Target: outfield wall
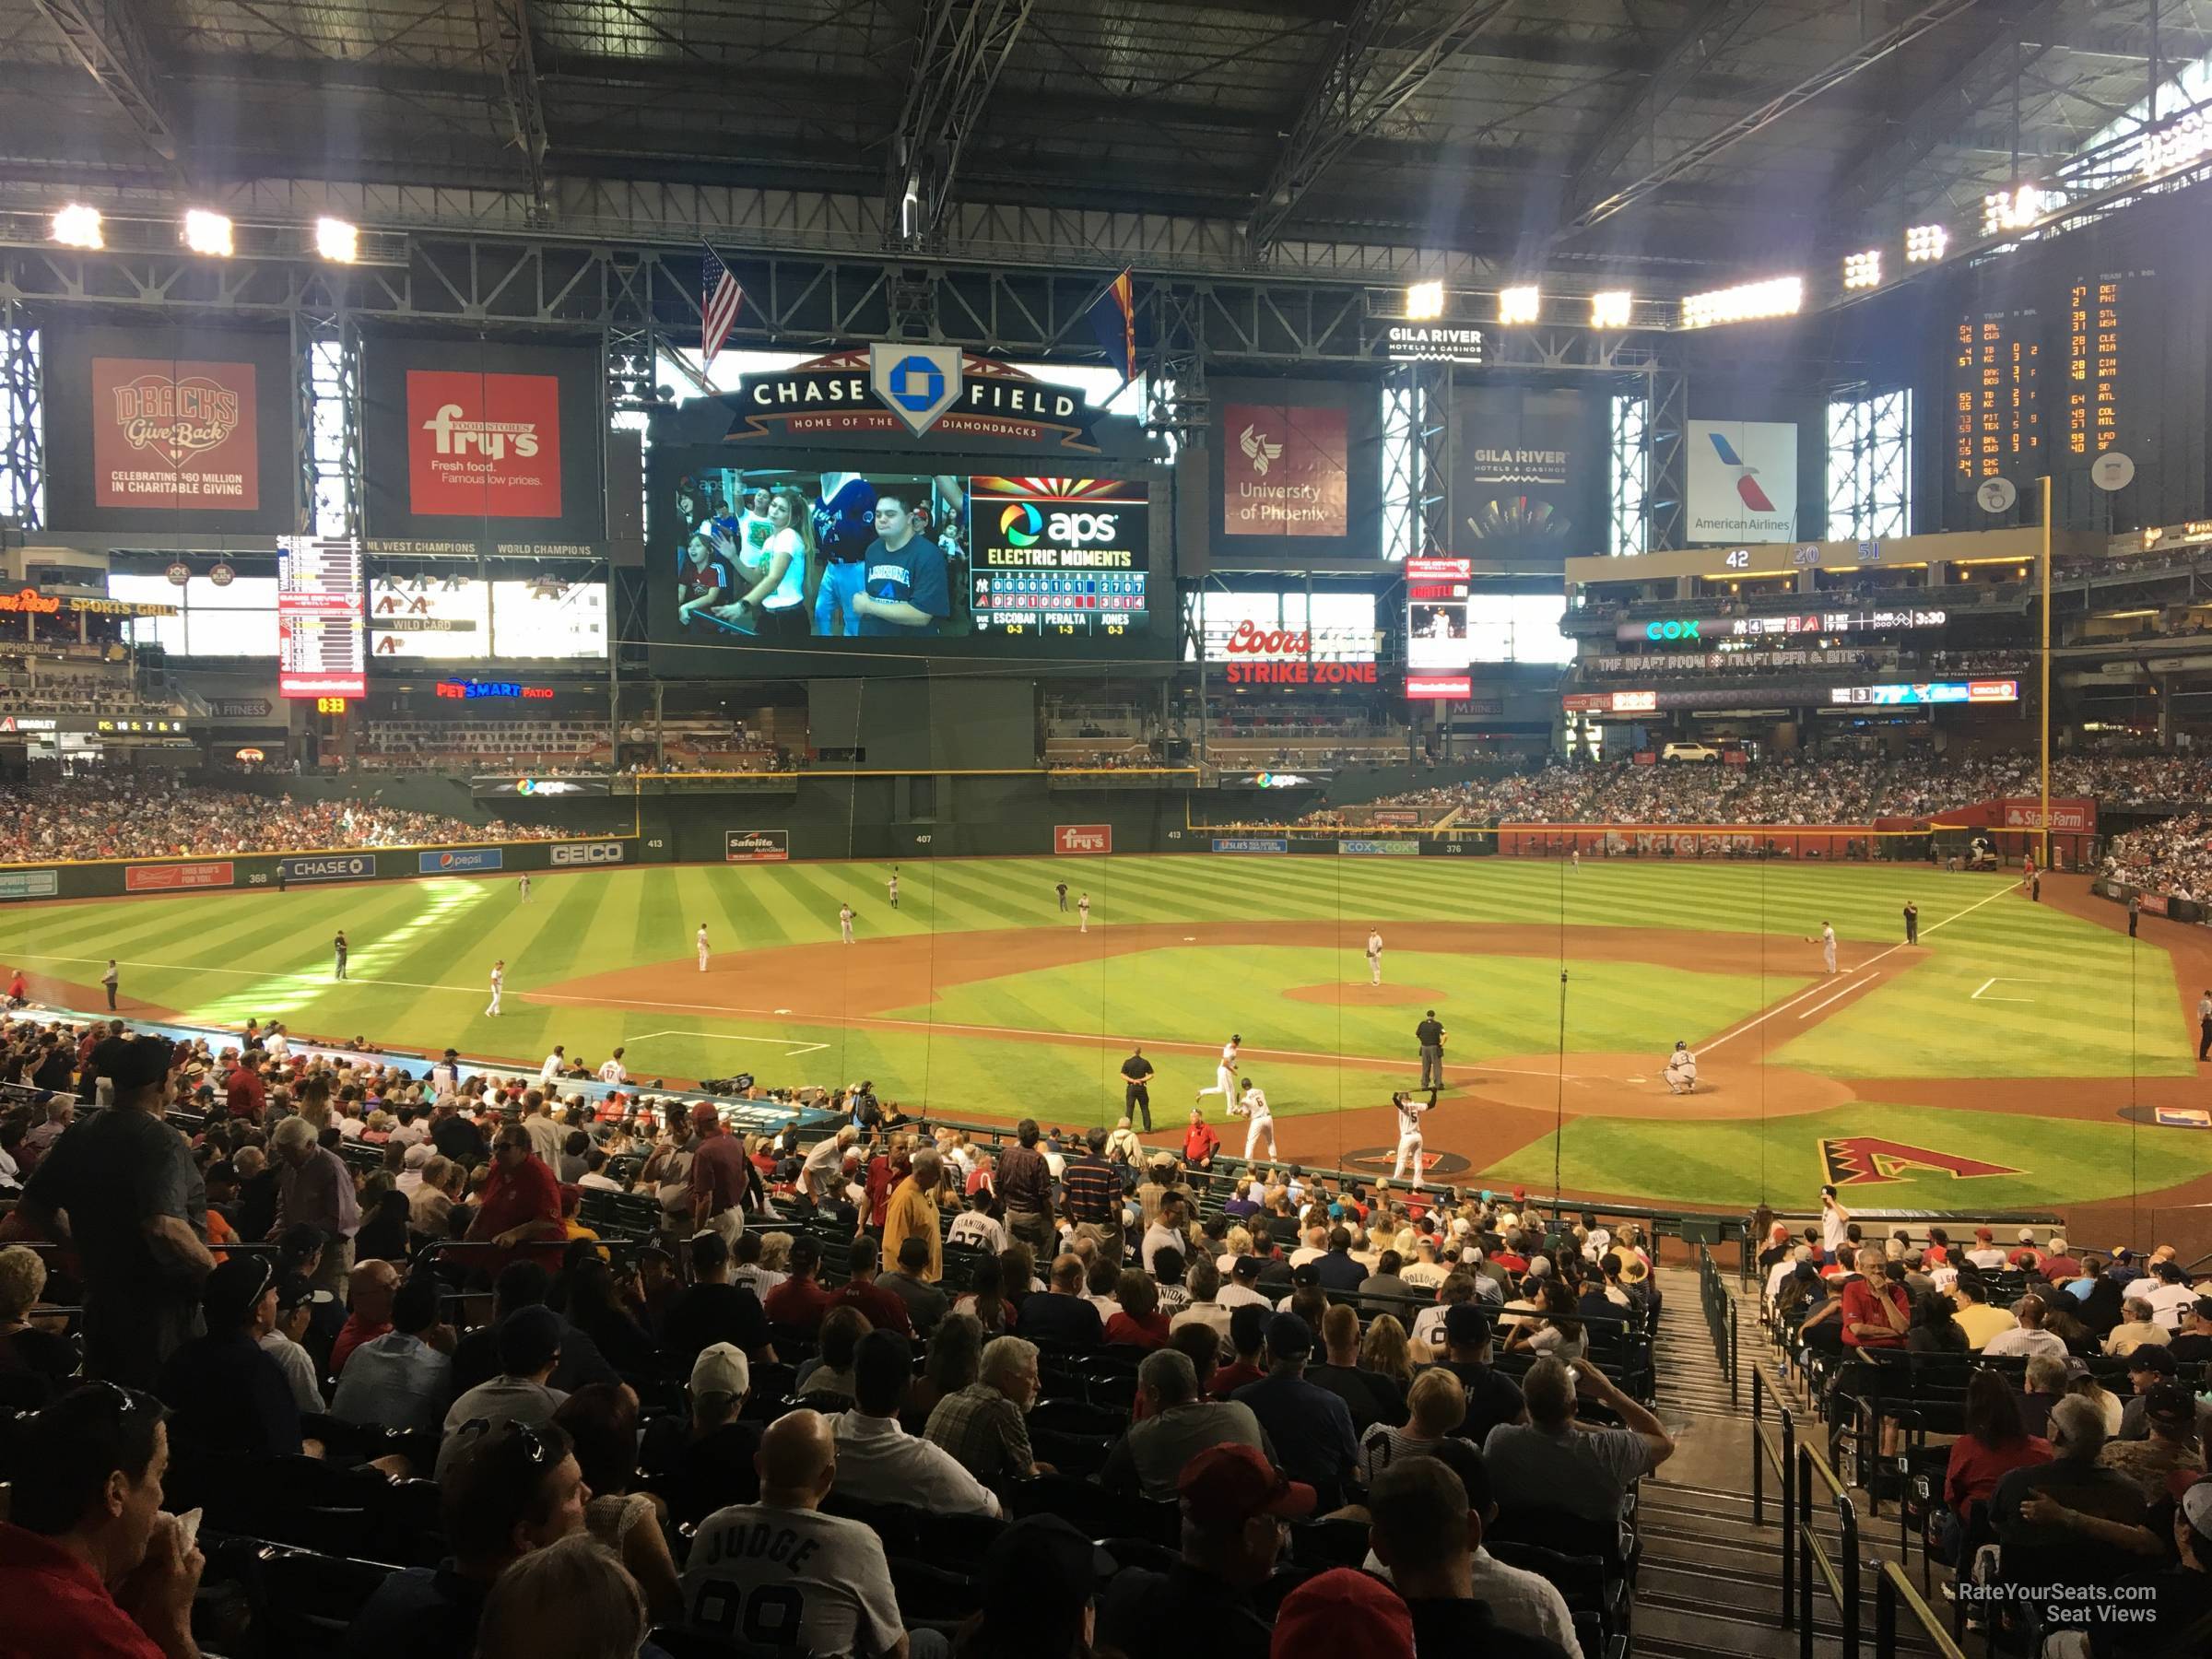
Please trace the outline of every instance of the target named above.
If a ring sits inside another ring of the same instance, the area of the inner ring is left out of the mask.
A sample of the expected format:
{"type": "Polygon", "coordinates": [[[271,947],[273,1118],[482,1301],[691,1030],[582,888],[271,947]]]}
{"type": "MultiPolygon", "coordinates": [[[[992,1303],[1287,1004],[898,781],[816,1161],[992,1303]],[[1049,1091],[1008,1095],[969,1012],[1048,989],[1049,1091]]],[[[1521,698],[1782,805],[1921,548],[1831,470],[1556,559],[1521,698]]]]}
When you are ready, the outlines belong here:
{"type": "Polygon", "coordinates": [[[380,848],[351,851],[253,853],[182,858],[74,862],[0,866],[0,902],[242,890],[459,876],[479,876],[619,867],[642,862],[645,851],[639,837],[625,835],[576,840],[520,841],[436,847],[380,848]]]}

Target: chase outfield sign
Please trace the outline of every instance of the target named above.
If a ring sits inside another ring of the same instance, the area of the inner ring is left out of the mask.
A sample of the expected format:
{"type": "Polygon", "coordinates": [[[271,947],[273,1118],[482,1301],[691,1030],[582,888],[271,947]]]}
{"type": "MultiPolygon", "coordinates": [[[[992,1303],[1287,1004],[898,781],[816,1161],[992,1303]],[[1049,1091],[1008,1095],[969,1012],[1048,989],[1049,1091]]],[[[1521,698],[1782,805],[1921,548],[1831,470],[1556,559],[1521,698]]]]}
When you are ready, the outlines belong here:
{"type": "Polygon", "coordinates": [[[1042,449],[1095,453],[1099,447],[1092,429],[1098,414],[1077,389],[1041,382],[1003,361],[944,346],[880,341],[872,346],[840,351],[785,369],[744,377],[738,390],[720,399],[733,417],[723,441],[737,444],[762,440],[805,441],[866,434],[912,439],[933,433],[951,439],[986,439],[1042,449]]]}

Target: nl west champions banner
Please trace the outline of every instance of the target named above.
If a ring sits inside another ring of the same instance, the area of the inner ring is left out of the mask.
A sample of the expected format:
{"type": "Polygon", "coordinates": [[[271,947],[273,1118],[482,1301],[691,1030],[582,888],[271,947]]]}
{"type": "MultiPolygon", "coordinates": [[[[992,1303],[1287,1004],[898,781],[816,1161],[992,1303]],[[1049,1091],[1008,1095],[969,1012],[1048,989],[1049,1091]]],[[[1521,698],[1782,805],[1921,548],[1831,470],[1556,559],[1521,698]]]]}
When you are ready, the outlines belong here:
{"type": "Polygon", "coordinates": [[[1793,423],[1693,420],[1687,421],[1685,441],[1688,452],[1688,539],[1691,544],[1766,543],[1795,540],[1797,517],[1797,427],[1793,423]]]}
{"type": "Polygon", "coordinates": [[[294,527],[289,443],[288,335],[282,330],[75,327],[58,324],[45,331],[48,518],[55,530],[183,530],[219,534],[282,533],[294,527]]]}
{"type": "Polygon", "coordinates": [[[393,334],[373,335],[364,345],[367,525],[371,541],[458,542],[488,547],[586,547],[604,539],[603,467],[596,427],[596,352],[568,347],[502,344],[393,334]]]}

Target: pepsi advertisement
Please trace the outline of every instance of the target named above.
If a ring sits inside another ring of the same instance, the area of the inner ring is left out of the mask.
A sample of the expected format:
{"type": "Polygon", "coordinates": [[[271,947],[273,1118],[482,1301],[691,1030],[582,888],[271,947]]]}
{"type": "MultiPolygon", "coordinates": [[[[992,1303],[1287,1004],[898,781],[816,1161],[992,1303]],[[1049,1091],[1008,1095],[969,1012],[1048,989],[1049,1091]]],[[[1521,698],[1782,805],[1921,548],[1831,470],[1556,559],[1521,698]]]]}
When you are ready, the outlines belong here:
{"type": "Polygon", "coordinates": [[[656,445],[648,527],[649,625],[655,648],[695,647],[732,673],[833,673],[879,669],[883,658],[1004,656],[1075,661],[1165,655],[1167,643],[1154,633],[1149,484],[1142,478],[1006,476],[938,472],[853,455],[843,465],[733,465],[724,448],[667,454],[656,445]],[[789,666],[760,661],[762,651],[789,655],[789,666]]]}

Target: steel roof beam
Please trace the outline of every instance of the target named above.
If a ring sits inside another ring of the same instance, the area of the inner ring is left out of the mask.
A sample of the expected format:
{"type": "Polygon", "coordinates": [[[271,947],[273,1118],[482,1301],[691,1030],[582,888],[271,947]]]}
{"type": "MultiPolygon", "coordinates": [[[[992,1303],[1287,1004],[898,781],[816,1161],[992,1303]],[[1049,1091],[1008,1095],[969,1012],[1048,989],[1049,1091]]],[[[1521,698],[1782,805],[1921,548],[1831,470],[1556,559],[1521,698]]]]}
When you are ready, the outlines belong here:
{"type": "Polygon", "coordinates": [[[1847,162],[1839,177],[1833,196],[1841,213],[1866,212],[1948,139],[1966,129],[1977,115],[2006,92],[2018,74],[2040,61],[2053,48],[2049,43],[2022,44],[2023,40],[2049,41],[2052,24],[2063,8],[2061,0],[2031,0],[1992,9],[1984,40],[1938,88],[1918,100],[1904,122],[1883,131],[1847,162]]]}
{"type": "Polygon", "coordinates": [[[512,145],[521,154],[532,200],[547,202],[545,162],[548,141],[533,40],[530,0],[478,0],[477,21],[481,49],[500,80],[512,145]]]}
{"type": "Polygon", "coordinates": [[[1639,178],[1617,189],[1575,215],[1564,228],[1567,234],[1587,229],[1616,216],[1753,135],[1783,120],[1901,48],[1972,10],[1981,0],[1933,0],[1890,29],[1870,39],[1700,140],[1678,151],[1639,178]]]}
{"type": "Polygon", "coordinates": [[[1036,0],[924,0],[912,75],[891,143],[886,189],[886,224],[896,245],[925,246],[940,229],[958,173],[961,150],[980,119],[1000,73],[1033,10],[1036,0]]]}
{"type": "Polygon", "coordinates": [[[149,47],[135,0],[32,0],[38,11],[61,36],[68,49],[131,123],[145,144],[182,176],[182,149],[177,124],[162,87],[162,76],[149,47]]]}
{"type": "Polygon", "coordinates": [[[1467,0],[1417,37],[1385,36],[1395,26],[1407,25],[1411,0],[1357,0],[1292,116],[1281,152],[1255,206],[1248,226],[1249,241],[1255,254],[1271,248],[1300,198],[1347,148],[1418,93],[1434,72],[1454,56],[1504,8],[1508,0],[1467,0]]]}
{"type": "Polygon", "coordinates": [[[1767,0],[1703,0],[1664,48],[1639,92],[1618,111],[1575,161],[1567,189],[1565,217],[1577,217],[1598,199],[1618,168],[1628,159],[1639,139],[1653,133],[1657,120],[1729,44],[1767,0]]]}

